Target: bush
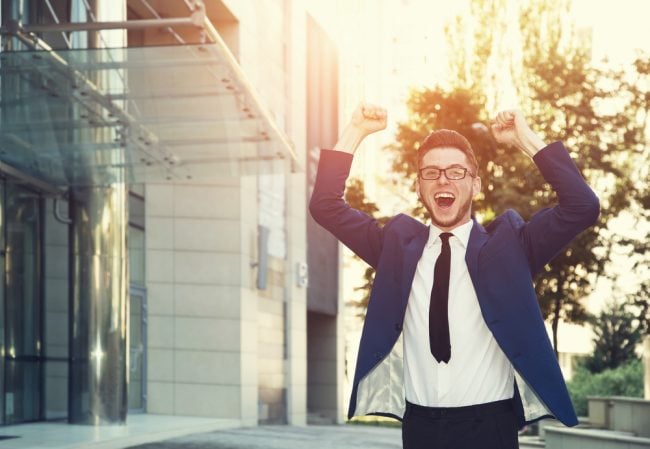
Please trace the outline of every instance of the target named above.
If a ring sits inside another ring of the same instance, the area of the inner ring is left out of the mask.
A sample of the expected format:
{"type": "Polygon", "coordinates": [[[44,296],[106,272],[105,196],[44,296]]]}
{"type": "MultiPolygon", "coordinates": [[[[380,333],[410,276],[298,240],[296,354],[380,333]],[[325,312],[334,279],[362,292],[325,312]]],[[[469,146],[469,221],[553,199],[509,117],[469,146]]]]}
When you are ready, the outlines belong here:
{"type": "Polygon", "coordinates": [[[643,368],[641,360],[635,360],[613,369],[607,369],[599,373],[591,373],[588,369],[583,366],[578,367],[573,378],[568,384],[569,392],[577,413],[580,416],[586,416],[588,411],[587,396],[610,396],[643,397],[643,368]]]}
{"type": "Polygon", "coordinates": [[[636,319],[635,315],[629,311],[629,305],[625,303],[610,302],[598,316],[591,316],[590,321],[595,335],[594,342],[594,353],[586,359],[584,366],[593,373],[598,373],[608,369],[614,369],[636,359],[635,349],[641,338],[641,328],[635,323],[636,319]]]}

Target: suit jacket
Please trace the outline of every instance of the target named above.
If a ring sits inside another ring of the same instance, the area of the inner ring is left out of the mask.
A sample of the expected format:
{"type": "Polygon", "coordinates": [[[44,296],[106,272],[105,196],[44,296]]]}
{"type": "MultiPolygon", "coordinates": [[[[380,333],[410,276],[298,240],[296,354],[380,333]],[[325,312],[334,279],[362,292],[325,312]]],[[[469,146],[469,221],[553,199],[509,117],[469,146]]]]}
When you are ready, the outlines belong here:
{"type": "MultiPolygon", "coordinates": [[[[515,402],[521,426],[545,417],[554,417],[569,426],[577,424],[577,419],[541,315],[532,280],[533,276],[579,233],[594,223],[599,213],[598,199],[579,173],[561,142],[556,142],[539,151],[533,159],[544,177],[557,193],[558,203],[555,207],[540,210],[526,223],[514,210],[509,210],[484,227],[474,221],[466,253],[466,261],[485,323],[515,369],[515,402]]],[[[348,417],[365,414],[387,415],[401,420],[405,407],[401,331],[414,273],[428,236],[428,227],[411,217],[401,214],[393,217],[383,228],[372,218],[350,207],[342,198],[352,159],[352,154],[328,150],[322,150],[316,181],[310,204],[310,211],[315,220],[376,270],[361,339],[349,408],[348,417]]]]}

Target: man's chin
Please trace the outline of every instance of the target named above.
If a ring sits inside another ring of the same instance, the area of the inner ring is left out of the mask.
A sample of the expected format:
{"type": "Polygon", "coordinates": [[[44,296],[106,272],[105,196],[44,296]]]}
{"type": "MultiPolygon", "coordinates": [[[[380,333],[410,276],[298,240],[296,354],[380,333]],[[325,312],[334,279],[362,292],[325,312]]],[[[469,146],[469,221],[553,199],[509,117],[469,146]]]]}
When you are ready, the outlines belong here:
{"type": "Polygon", "coordinates": [[[438,227],[444,229],[449,229],[455,227],[459,224],[460,224],[460,220],[455,220],[441,221],[434,218],[433,220],[432,218],[432,223],[438,227]]]}
{"type": "Polygon", "coordinates": [[[429,213],[432,224],[440,228],[446,229],[450,229],[460,225],[466,221],[464,216],[460,215],[457,215],[453,217],[442,217],[438,216],[430,210],[429,213]]]}

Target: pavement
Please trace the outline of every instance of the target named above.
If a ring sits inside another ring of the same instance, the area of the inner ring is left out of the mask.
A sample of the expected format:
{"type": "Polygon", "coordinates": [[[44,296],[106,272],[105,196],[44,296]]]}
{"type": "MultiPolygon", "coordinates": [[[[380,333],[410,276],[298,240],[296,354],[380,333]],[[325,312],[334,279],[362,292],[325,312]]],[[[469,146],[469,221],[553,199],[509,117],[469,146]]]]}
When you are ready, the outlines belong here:
{"type": "Polygon", "coordinates": [[[312,425],[305,427],[275,425],[223,430],[214,432],[190,435],[159,442],[133,446],[129,449],[282,449],[401,449],[401,429],[372,426],[349,425],[345,426],[318,426],[312,425]]]}
{"type": "MultiPolygon", "coordinates": [[[[284,426],[264,426],[222,430],[214,432],[189,435],[164,441],[134,446],[130,446],[129,449],[307,449],[402,449],[401,428],[353,425],[339,426],[321,426],[311,425],[306,427],[284,426]]],[[[543,447],[543,444],[525,441],[525,437],[520,442],[520,449],[529,449],[543,447]]]]}
{"type": "MultiPolygon", "coordinates": [[[[0,448],[7,449],[182,449],[401,449],[401,428],[367,425],[316,425],[302,426],[270,425],[250,427],[241,427],[240,421],[143,414],[129,416],[127,425],[89,426],[50,422],[0,426],[0,448]]],[[[543,448],[543,443],[534,438],[521,436],[519,449],[543,448]]]]}
{"type": "Polygon", "coordinates": [[[0,426],[0,449],[120,449],[131,446],[159,441],[163,441],[184,436],[237,428],[241,428],[241,422],[237,420],[145,414],[130,414],[125,425],[103,425],[99,426],[70,424],[63,422],[41,422],[4,426],[0,426]]]}

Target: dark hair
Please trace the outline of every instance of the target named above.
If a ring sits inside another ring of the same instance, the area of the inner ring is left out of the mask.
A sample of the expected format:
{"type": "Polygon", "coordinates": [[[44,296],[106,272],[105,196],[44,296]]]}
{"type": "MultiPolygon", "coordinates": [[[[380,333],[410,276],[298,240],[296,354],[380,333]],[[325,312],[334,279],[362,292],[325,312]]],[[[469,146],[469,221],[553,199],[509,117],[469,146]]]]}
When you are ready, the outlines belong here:
{"type": "Polygon", "coordinates": [[[467,158],[473,175],[476,176],[478,173],[478,164],[470,143],[465,137],[456,131],[445,129],[441,129],[432,132],[424,139],[417,151],[417,163],[419,168],[426,153],[436,148],[445,147],[451,147],[456,148],[463,152],[467,158]]]}

